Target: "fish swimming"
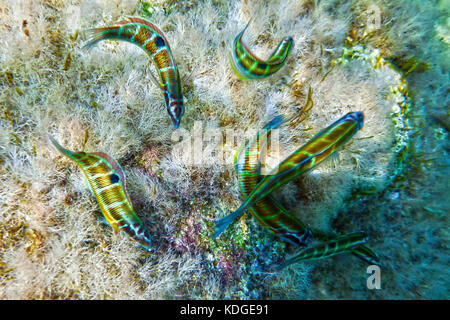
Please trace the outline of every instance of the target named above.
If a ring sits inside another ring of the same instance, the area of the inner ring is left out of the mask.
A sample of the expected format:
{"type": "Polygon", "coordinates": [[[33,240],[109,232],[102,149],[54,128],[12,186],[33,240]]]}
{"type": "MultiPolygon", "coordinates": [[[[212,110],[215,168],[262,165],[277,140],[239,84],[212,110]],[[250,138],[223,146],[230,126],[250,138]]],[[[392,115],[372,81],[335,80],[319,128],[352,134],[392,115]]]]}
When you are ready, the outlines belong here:
{"type": "MultiPolygon", "coordinates": [[[[381,265],[378,255],[371,249],[365,244],[361,244],[361,245],[354,248],[349,252],[361,260],[366,262],[370,264],[381,265]]],[[[329,235],[318,229],[314,228],[310,228],[314,239],[318,240],[325,243],[336,240],[339,237],[335,235],[329,235]]],[[[320,246],[321,244],[317,245],[320,246]]]]}
{"type": "MultiPolygon", "coordinates": [[[[250,213],[265,227],[275,234],[280,236],[284,240],[297,245],[303,246],[313,238],[325,242],[329,242],[333,239],[320,230],[307,228],[300,220],[291,214],[274,198],[270,194],[258,201],[249,208],[250,213]]],[[[313,103],[311,97],[312,91],[310,90],[308,95],[307,102],[303,108],[301,113],[287,120],[282,116],[277,116],[259,131],[255,137],[251,140],[246,140],[240,149],[236,154],[234,162],[242,197],[246,198],[262,178],[260,175],[260,162],[261,154],[260,150],[263,150],[271,130],[279,127],[297,119],[300,115],[310,109],[313,103]]],[[[351,253],[362,260],[372,264],[380,265],[378,257],[370,248],[365,245],[361,245],[351,250],[351,253]]]]}
{"type": "Polygon", "coordinates": [[[279,266],[277,269],[280,270],[289,265],[303,260],[310,260],[321,259],[333,256],[342,253],[351,252],[358,247],[366,243],[368,238],[366,234],[362,232],[356,232],[354,233],[346,234],[329,241],[310,248],[306,248],[296,255],[279,266]]]}
{"type": "MultiPolygon", "coordinates": [[[[312,92],[310,88],[308,96],[307,102],[300,113],[288,119],[282,116],[277,116],[271,121],[261,130],[256,135],[253,139],[246,140],[240,149],[236,154],[234,162],[241,194],[244,199],[248,196],[260,180],[260,163],[261,151],[267,143],[268,136],[272,130],[290,122],[294,120],[311,108],[313,103],[311,98],[312,92]]],[[[298,245],[304,245],[312,236],[311,231],[307,229],[301,221],[291,214],[280,205],[276,201],[270,194],[254,203],[249,209],[250,213],[265,227],[270,231],[288,242],[298,245]]]]}
{"type": "Polygon", "coordinates": [[[171,49],[166,38],[160,29],[148,21],[140,18],[132,17],[118,23],[112,27],[95,28],[86,31],[89,38],[87,43],[84,47],[89,48],[103,40],[119,40],[129,42],[138,46],[147,53],[154,63],[159,76],[159,84],[163,94],[167,111],[168,111],[173,127],[178,128],[185,109],[183,100],[182,85],[179,71],[176,65],[171,49]]]}
{"type": "Polygon", "coordinates": [[[230,63],[234,72],[239,77],[246,80],[257,79],[263,79],[273,74],[282,68],[294,46],[294,40],[289,36],[284,38],[274,50],[267,60],[265,61],[255,56],[247,47],[242,40],[243,35],[250,23],[250,20],[242,32],[240,32],[234,40],[232,51],[230,58],[230,63]]]}
{"type": "Polygon", "coordinates": [[[134,211],[130,198],[126,190],[126,179],[124,171],[120,166],[113,158],[106,154],[101,152],[90,153],[80,152],[73,152],[64,148],[53,138],[49,137],[54,146],[64,155],[71,159],[80,167],[84,174],[106,220],[113,229],[118,231],[122,231],[147,250],[151,250],[151,239],[141,220],[134,211]]]}
{"type": "Polygon", "coordinates": [[[341,118],[314,136],[311,140],[291,154],[258,183],[239,208],[232,213],[216,222],[216,230],[212,238],[219,236],[233,221],[239,217],[251,206],[257,201],[267,196],[273,191],[298,176],[306,172],[314,167],[330,156],[346,143],[354,134],[360,130],[363,125],[363,114],[360,112],[352,112],[341,118]]]}

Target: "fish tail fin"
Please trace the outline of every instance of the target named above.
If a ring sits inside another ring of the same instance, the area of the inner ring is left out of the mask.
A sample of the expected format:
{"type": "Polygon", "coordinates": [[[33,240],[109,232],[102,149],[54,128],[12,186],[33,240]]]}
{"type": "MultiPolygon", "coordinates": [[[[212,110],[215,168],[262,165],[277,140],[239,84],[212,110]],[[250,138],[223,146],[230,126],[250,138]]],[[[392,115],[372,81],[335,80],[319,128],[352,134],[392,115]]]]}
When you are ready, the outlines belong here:
{"type": "Polygon", "coordinates": [[[252,21],[254,17],[253,14],[247,23],[245,27],[240,34],[243,35],[244,33],[245,32],[252,21]]]}
{"type": "Polygon", "coordinates": [[[280,126],[285,122],[287,121],[286,117],[282,115],[277,115],[264,126],[264,129],[268,130],[269,129],[274,129],[280,126]]]}
{"type": "Polygon", "coordinates": [[[247,74],[246,70],[241,67],[237,57],[236,55],[235,48],[237,43],[240,42],[241,38],[253,19],[253,17],[251,17],[244,29],[237,35],[234,41],[233,47],[234,47],[229,57],[230,64],[235,74],[240,78],[244,80],[249,80],[256,79],[248,73],[247,74]]]}
{"type": "Polygon", "coordinates": [[[106,39],[111,38],[118,37],[118,31],[120,27],[116,26],[112,27],[106,27],[89,29],[84,31],[84,35],[87,40],[88,41],[84,44],[83,49],[89,50],[93,47],[99,42],[106,39]]]}
{"type": "Polygon", "coordinates": [[[240,207],[240,208],[223,218],[216,221],[215,227],[215,231],[211,238],[215,239],[216,238],[225,231],[228,226],[230,225],[245,212],[245,207],[240,207]]]}
{"type": "Polygon", "coordinates": [[[67,149],[66,149],[59,144],[52,136],[48,135],[49,140],[50,140],[55,147],[59,151],[63,154],[69,157],[72,157],[74,154],[75,153],[71,151],[67,149]]]}
{"type": "Polygon", "coordinates": [[[78,165],[79,165],[84,172],[83,167],[80,163],[80,159],[86,157],[87,154],[83,152],[74,152],[70,150],[66,149],[59,144],[54,138],[49,135],[48,136],[49,139],[55,147],[59,151],[64,155],[71,159],[72,160],[78,165]]]}

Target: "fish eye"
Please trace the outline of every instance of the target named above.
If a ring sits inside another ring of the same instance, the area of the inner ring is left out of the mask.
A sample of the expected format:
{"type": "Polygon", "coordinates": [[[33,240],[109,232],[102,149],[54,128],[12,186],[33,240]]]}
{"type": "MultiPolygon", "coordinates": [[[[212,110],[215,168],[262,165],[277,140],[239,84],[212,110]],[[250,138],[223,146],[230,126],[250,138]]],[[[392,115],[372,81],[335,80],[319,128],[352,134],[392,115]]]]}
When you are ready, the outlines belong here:
{"type": "Polygon", "coordinates": [[[111,174],[110,179],[111,179],[111,183],[114,183],[112,184],[119,182],[120,180],[119,174],[118,176],[116,173],[112,173],[114,174],[111,174]]]}

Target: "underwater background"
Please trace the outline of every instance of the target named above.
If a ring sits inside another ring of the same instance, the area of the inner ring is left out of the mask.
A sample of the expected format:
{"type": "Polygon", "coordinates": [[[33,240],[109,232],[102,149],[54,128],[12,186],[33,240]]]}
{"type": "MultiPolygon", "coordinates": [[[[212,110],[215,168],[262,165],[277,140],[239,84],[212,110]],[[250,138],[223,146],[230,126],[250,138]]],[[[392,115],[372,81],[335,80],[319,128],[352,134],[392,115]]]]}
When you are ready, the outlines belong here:
{"type": "Polygon", "coordinates": [[[130,0],[0,0],[0,299],[448,299],[450,295],[448,201],[450,197],[449,168],[449,1],[319,0],[142,1],[130,0]],[[242,202],[232,159],[242,142],[278,114],[295,114],[305,103],[311,87],[313,106],[300,124],[279,129],[280,152],[284,158],[324,128],[350,111],[364,112],[364,126],[336,156],[275,192],[274,197],[308,226],[339,234],[361,231],[368,233],[370,247],[380,256],[381,289],[367,288],[367,264],[348,254],[294,264],[278,272],[271,268],[300,251],[264,228],[248,213],[213,240],[214,221],[237,209],[242,202]],[[56,150],[47,138],[49,134],[70,150],[108,153],[122,165],[127,177],[127,189],[135,209],[152,237],[152,250],[146,251],[121,233],[117,233],[100,221],[101,211],[84,180],[81,170],[56,150]],[[152,64],[142,49],[125,42],[103,41],[90,50],[82,49],[85,39],[84,30],[113,24],[129,16],[144,17],[159,27],[167,38],[182,76],[185,110],[179,130],[172,128],[160,90],[151,80],[152,64]],[[268,79],[245,81],[234,75],[228,57],[234,39],[252,19],[243,38],[257,56],[267,58],[283,37],[290,35],[296,43],[284,67],[268,79]]]}

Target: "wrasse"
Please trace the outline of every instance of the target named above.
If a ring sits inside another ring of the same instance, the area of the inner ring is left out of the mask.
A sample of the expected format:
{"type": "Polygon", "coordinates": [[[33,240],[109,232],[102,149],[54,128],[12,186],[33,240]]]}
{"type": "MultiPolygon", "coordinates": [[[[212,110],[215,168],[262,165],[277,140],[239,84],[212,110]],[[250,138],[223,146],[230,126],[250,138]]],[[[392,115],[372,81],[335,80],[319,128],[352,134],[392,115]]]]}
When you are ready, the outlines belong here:
{"type": "MultiPolygon", "coordinates": [[[[235,165],[235,169],[238,176],[238,181],[241,193],[244,199],[248,196],[260,180],[260,161],[261,151],[267,143],[268,136],[272,130],[297,119],[302,114],[312,106],[312,101],[311,97],[312,93],[311,88],[308,95],[307,102],[300,113],[295,116],[288,119],[282,116],[277,116],[271,121],[261,130],[257,134],[253,139],[245,141],[241,148],[236,154],[234,161],[235,165]]],[[[299,219],[292,215],[286,210],[270,195],[269,195],[254,203],[249,209],[251,214],[265,227],[270,231],[288,242],[298,245],[304,245],[312,236],[312,234],[299,219]]]]}
{"type": "MultiPolygon", "coordinates": [[[[352,254],[362,260],[370,264],[380,265],[380,263],[378,255],[372,250],[367,246],[364,244],[361,245],[351,250],[351,254],[352,254]]],[[[320,230],[316,229],[311,229],[314,238],[321,241],[325,242],[329,242],[337,238],[335,237],[330,237],[320,230]]]]}
{"type": "Polygon", "coordinates": [[[300,261],[309,260],[321,259],[333,256],[342,253],[351,252],[358,247],[366,243],[367,241],[367,234],[360,232],[352,233],[340,236],[328,242],[323,243],[314,247],[304,249],[294,257],[288,260],[277,268],[279,270],[289,265],[300,261]]]}
{"type": "Polygon", "coordinates": [[[177,67],[171,50],[167,40],[161,30],[151,23],[141,18],[129,18],[126,20],[118,22],[115,26],[91,29],[87,31],[89,38],[87,43],[84,47],[88,48],[93,46],[103,40],[120,40],[129,42],[138,46],[144,50],[150,57],[154,63],[159,76],[160,83],[159,84],[165,100],[165,104],[174,128],[178,128],[182,117],[184,113],[184,106],[181,79],[179,71],[177,67]]]}
{"type": "Polygon", "coordinates": [[[141,220],[136,214],[126,189],[126,179],[124,171],[120,166],[113,158],[106,154],[101,152],[90,153],[80,152],[73,152],[64,148],[60,145],[51,137],[49,137],[54,146],[63,154],[75,162],[80,167],[83,172],[107,222],[117,231],[122,231],[138,243],[147,250],[151,250],[151,242],[149,234],[145,229],[141,220]]]}
{"type": "MultiPolygon", "coordinates": [[[[319,230],[306,228],[304,224],[297,218],[291,214],[277,201],[270,194],[257,202],[249,208],[250,213],[266,228],[283,239],[291,243],[302,246],[306,244],[312,238],[325,242],[331,241],[331,238],[319,230]]],[[[301,113],[287,120],[282,116],[277,116],[271,121],[261,130],[257,134],[252,140],[246,140],[239,151],[236,154],[234,162],[241,193],[244,199],[250,194],[260,180],[260,165],[261,151],[267,143],[267,140],[271,130],[279,127],[297,119],[302,114],[301,113]]],[[[372,264],[380,264],[377,256],[370,248],[365,245],[361,245],[351,250],[351,253],[362,260],[372,264]]],[[[308,95],[307,102],[303,108],[302,113],[312,107],[311,90],[308,95]]]]}
{"type": "Polygon", "coordinates": [[[230,58],[230,63],[234,72],[239,77],[246,80],[265,78],[273,74],[282,68],[294,46],[294,40],[289,36],[283,39],[266,61],[264,61],[253,54],[243,42],[242,39],[243,35],[250,23],[250,20],[244,29],[234,40],[232,52],[230,58]]]}
{"type": "MultiPolygon", "coordinates": [[[[281,238],[291,243],[298,245],[305,245],[307,241],[313,238],[325,242],[331,241],[332,237],[317,229],[307,229],[303,223],[297,218],[293,216],[276,200],[270,194],[255,203],[249,209],[253,216],[257,218],[261,223],[274,233],[280,235],[281,238]],[[276,224],[276,228],[261,221],[260,217],[269,217],[269,221],[276,224]]],[[[235,166],[242,195],[245,199],[261,179],[260,172],[260,160],[261,154],[258,150],[264,150],[264,146],[267,142],[267,137],[271,130],[295,120],[299,115],[286,120],[282,117],[277,117],[270,122],[259,132],[252,142],[260,145],[252,147],[252,143],[246,141],[241,150],[236,154],[235,161],[235,166]],[[245,160],[244,165],[239,166],[239,159],[245,156],[245,160]],[[251,165],[257,162],[257,166],[251,165]]],[[[367,246],[363,244],[351,250],[351,254],[370,264],[380,265],[379,257],[367,246]]],[[[310,90],[307,103],[302,110],[309,109],[308,105],[312,103],[310,90]]]]}
{"type": "Polygon", "coordinates": [[[216,230],[212,238],[219,236],[233,221],[239,217],[251,206],[257,201],[265,197],[278,188],[282,186],[291,180],[313,168],[330,156],[346,143],[354,134],[360,130],[363,125],[363,114],[360,112],[349,113],[326,128],[317,134],[307,143],[298,149],[284,160],[257,184],[238,209],[229,215],[216,222],[216,230]]]}

